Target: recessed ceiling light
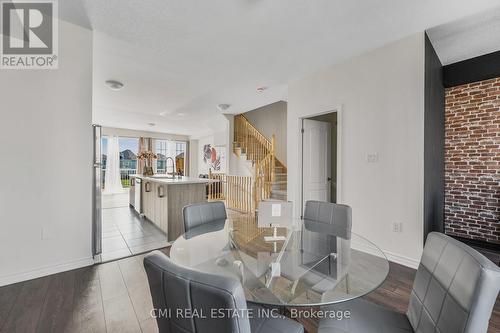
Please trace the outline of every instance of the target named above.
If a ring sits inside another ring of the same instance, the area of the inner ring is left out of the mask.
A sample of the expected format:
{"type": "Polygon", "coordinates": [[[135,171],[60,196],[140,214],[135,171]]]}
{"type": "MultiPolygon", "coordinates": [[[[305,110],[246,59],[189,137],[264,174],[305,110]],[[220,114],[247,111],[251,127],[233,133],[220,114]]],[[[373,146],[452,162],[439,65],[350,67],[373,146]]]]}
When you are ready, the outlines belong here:
{"type": "Polygon", "coordinates": [[[172,111],[168,110],[161,112],[160,115],[165,117],[166,116],[172,113],[172,111]]]}
{"type": "Polygon", "coordinates": [[[115,80],[108,80],[104,82],[109,88],[116,91],[122,89],[124,85],[123,83],[115,80]]]}
{"type": "Polygon", "coordinates": [[[150,122],[152,123],[148,123],[149,126],[153,127],[157,124],[150,122]]]}
{"type": "Polygon", "coordinates": [[[228,109],[231,105],[230,104],[226,104],[222,103],[224,104],[218,104],[217,107],[220,111],[224,111],[228,109]]]}
{"type": "Polygon", "coordinates": [[[187,115],[185,114],[187,113],[179,112],[181,113],[177,113],[177,115],[182,117],[187,115]]]}
{"type": "Polygon", "coordinates": [[[257,87],[256,91],[260,93],[268,89],[268,87],[264,86],[260,86],[258,87],[257,87]]]}

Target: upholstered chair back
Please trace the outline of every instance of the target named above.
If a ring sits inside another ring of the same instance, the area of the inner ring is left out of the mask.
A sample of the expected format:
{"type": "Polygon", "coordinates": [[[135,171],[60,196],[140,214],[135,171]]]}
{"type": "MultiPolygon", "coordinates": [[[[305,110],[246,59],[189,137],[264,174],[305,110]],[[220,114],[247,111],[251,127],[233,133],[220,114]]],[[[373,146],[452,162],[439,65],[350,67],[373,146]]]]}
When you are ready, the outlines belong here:
{"type": "Polygon", "coordinates": [[[334,231],[337,236],[346,239],[351,239],[352,217],[352,211],[350,206],[326,202],[308,200],[305,205],[304,219],[307,220],[329,224],[333,226],[334,231]]]}
{"type": "Polygon", "coordinates": [[[224,203],[219,201],[215,202],[208,202],[192,204],[184,207],[183,210],[184,227],[186,232],[193,228],[203,224],[227,219],[226,209],[224,203]]]}
{"type": "Polygon", "coordinates": [[[237,279],[226,276],[215,275],[192,270],[175,264],[166,255],[159,251],[155,251],[144,257],[144,264],[148,279],[154,307],[154,312],[160,333],[211,333],[215,332],[226,333],[251,333],[245,297],[242,286],[237,279]],[[223,315],[215,314],[221,318],[215,319],[212,313],[213,309],[222,309],[230,315],[223,315]]]}
{"type": "Polygon", "coordinates": [[[411,325],[416,333],[446,332],[487,333],[489,319],[500,288],[500,269],[480,253],[468,246],[450,237],[440,233],[429,233],[412,290],[407,315],[411,325]]]}

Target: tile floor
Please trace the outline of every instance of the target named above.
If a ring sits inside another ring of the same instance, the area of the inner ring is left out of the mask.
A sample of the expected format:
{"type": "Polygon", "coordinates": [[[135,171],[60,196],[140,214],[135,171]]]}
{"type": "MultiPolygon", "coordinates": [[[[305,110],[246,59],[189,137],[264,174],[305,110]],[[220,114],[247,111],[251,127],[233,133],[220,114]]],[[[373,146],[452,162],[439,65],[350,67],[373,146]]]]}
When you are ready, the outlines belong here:
{"type": "Polygon", "coordinates": [[[102,210],[102,252],[101,257],[103,262],[125,257],[147,251],[164,247],[168,245],[166,235],[157,227],[152,223],[139,217],[132,208],[126,207],[107,208],[102,210]]]}
{"type": "Polygon", "coordinates": [[[129,194],[128,189],[125,189],[123,193],[115,194],[103,194],[102,199],[102,205],[103,209],[111,208],[126,207],[129,205],[129,194]]]}

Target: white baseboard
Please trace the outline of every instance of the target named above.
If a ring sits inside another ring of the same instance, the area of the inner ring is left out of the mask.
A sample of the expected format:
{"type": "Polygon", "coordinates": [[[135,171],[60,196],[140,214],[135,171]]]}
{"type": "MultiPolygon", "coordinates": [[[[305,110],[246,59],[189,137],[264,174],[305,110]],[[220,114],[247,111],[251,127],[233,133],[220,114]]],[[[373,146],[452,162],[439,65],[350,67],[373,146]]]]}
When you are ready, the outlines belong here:
{"type": "Polygon", "coordinates": [[[79,268],[89,266],[94,264],[94,260],[91,256],[87,258],[84,258],[54,265],[42,267],[34,270],[16,273],[10,275],[0,276],[0,287],[12,284],[37,278],[79,268]]]}
{"type": "Polygon", "coordinates": [[[410,268],[417,269],[419,265],[419,260],[417,260],[388,251],[379,249],[368,243],[360,243],[355,240],[351,240],[351,248],[374,255],[382,258],[382,252],[385,257],[390,261],[410,268]]]}
{"type": "Polygon", "coordinates": [[[393,262],[415,269],[417,269],[419,265],[419,260],[415,260],[415,259],[403,256],[393,253],[387,251],[383,251],[389,261],[393,262]]]}

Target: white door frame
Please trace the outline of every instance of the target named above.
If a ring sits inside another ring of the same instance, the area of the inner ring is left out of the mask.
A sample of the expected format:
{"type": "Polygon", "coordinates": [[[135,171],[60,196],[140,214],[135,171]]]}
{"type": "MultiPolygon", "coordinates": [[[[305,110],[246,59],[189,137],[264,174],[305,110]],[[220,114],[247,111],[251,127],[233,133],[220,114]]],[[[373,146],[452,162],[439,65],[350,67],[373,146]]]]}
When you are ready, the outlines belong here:
{"type": "Polygon", "coordinates": [[[322,115],[337,112],[337,134],[336,139],[337,163],[335,179],[336,179],[336,199],[337,203],[343,203],[342,190],[343,185],[342,178],[343,173],[342,172],[343,157],[342,146],[342,131],[343,127],[342,106],[340,105],[336,107],[325,111],[308,114],[298,118],[298,128],[300,140],[298,147],[298,167],[300,179],[300,206],[301,204],[300,215],[303,216],[304,203],[303,184],[303,136],[302,132],[303,124],[303,120],[322,115]]]}

